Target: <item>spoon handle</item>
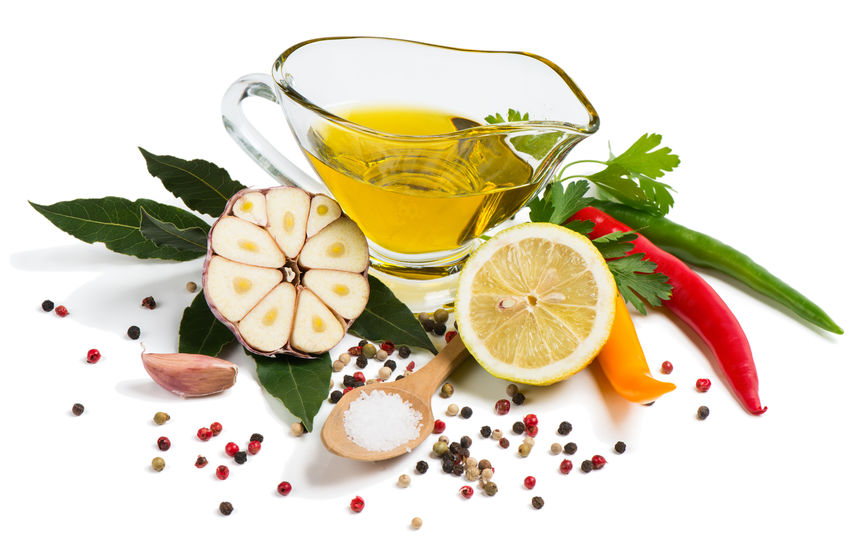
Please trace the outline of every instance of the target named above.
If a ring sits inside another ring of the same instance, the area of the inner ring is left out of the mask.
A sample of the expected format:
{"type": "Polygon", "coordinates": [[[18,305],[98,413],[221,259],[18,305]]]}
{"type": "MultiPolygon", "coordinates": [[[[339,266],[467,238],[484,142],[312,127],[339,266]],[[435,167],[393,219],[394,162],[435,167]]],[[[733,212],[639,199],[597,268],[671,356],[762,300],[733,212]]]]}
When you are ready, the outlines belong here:
{"type": "Polygon", "coordinates": [[[398,383],[403,383],[402,387],[407,390],[427,399],[455,368],[470,355],[459,335],[455,335],[437,355],[422,368],[398,383]]]}

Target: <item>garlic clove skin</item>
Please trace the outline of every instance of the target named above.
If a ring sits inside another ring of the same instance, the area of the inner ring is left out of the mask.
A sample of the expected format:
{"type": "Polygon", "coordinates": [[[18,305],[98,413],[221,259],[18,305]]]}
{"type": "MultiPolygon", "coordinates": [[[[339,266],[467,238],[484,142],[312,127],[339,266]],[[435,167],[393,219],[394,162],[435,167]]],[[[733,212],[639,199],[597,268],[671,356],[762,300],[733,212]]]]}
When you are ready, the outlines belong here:
{"type": "Polygon", "coordinates": [[[182,397],[198,397],[211,395],[222,392],[235,384],[239,366],[225,360],[200,354],[174,353],[164,354],[143,352],[141,356],[143,366],[152,379],[163,388],[182,397]]]}

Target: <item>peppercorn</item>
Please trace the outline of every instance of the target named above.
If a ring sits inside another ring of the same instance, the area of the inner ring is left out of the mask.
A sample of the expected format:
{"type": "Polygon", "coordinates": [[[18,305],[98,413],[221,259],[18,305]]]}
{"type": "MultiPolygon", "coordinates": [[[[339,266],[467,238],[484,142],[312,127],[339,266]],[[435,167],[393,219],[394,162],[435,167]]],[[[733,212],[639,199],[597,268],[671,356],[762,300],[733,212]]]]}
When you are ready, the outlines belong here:
{"type": "Polygon", "coordinates": [[[664,374],[670,374],[673,370],[673,364],[669,361],[664,361],[661,366],[661,372],[664,374]]]}
{"type": "Polygon", "coordinates": [[[41,307],[45,312],[49,312],[53,310],[54,309],[54,305],[53,301],[49,300],[45,300],[41,305],[41,307]]]}
{"type": "Polygon", "coordinates": [[[93,364],[99,361],[101,357],[101,353],[96,349],[90,349],[87,353],[86,358],[88,363],[93,364]]]}
{"type": "Polygon", "coordinates": [[[565,445],[564,444],[563,451],[564,453],[570,455],[574,454],[577,450],[577,446],[575,442],[570,442],[565,445]]]}
{"type": "Polygon", "coordinates": [[[137,326],[133,325],[128,328],[127,332],[126,332],[129,338],[135,340],[139,339],[141,332],[140,328],[137,326]]]}
{"type": "Polygon", "coordinates": [[[434,443],[433,447],[433,451],[436,456],[441,457],[448,451],[448,445],[443,442],[438,440],[438,441],[434,443]]]}
{"type": "Polygon", "coordinates": [[[450,404],[447,408],[445,413],[449,416],[455,416],[459,412],[459,408],[458,405],[454,404],[450,404]]]}
{"type": "Polygon", "coordinates": [[[282,481],[277,487],[277,491],[280,495],[284,496],[288,495],[292,488],[291,484],[286,481],[282,481]]]}
{"type": "Polygon", "coordinates": [[[445,323],[449,317],[449,312],[442,308],[437,310],[433,314],[433,318],[436,323],[445,323]]]}
{"type": "Polygon", "coordinates": [[[535,437],[538,433],[539,429],[539,426],[533,425],[535,426],[527,426],[525,431],[527,435],[531,437],[535,437]]]}
{"type": "Polygon", "coordinates": [[[525,402],[526,398],[524,394],[520,392],[517,392],[513,395],[512,400],[516,405],[521,405],[525,402]]]}
{"type": "Polygon", "coordinates": [[[594,455],[591,459],[592,465],[594,470],[602,469],[607,462],[603,456],[599,455],[594,455]]]}
{"type": "Polygon", "coordinates": [[[561,473],[566,474],[567,474],[572,470],[573,466],[572,462],[570,460],[564,459],[560,464],[559,469],[561,473]]]}
{"type": "Polygon", "coordinates": [[[619,454],[621,454],[625,452],[626,448],[626,444],[622,441],[618,441],[614,446],[614,451],[619,454]]]}
{"type": "MultiPolygon", "coordinates": [[[[197,431],[197,436],[200,440],[204,441],[208,441],[213,436],[213,432],[209,428],[203,427],[197,431]]],[[[155,420],[156,422],[156,415],[155,420]]]]}
{"type": "Polygon", "coordinates": [[[213,436],[218,436],[222,431],[222,426],[223,425],[218,422],[214,422],[208,427],[211,431],[213,436]]]}
{"type": "Polygon", "coordinates": [[[454,391],[454,388],[452,384],[447,382],[442,385],[440,392],[440,397],[447,398],[451,397],[454,391]]]}
{"type": "Polygon", "coordinates": [[[72,407],[72,413],[76,416],[80,416],[84,411],[84,407],[83,405],[79,403],[75,403],[72,407]]]}
{"type": "Polygon", "coordinates": [[[456,460],[456,455],[452,452],[447,449],[447,450],[443,455],[442,459],[448,461],[453,462],[453,464],[456,460]]]}
{"type": "Polygon", "coordinates": [[[263,442],[264,438],[261,434],[257,433],[253,433],[250,438],[249,440],[252,441],[257,441],[261,443],[263,442]]]}
{"type": "Polygon", "coordinates": [[[465,468],[470,469],[468,468],[476,467],[478,466],[478,462],[475,458],[468,456],[465,460],[465,468]]]}
{"type": "Polygon", "coordinates": [[[527,414],[523,419],[523,423],[527,428],[534,427],[538,426],[538,417],[534,414],[527,414]]]}
{"type": "Polygon", "coordinates": [[[419,461],[418,461],[415,468],[417,473],[421,474],[425,474],[429,468],[428,463],[422,460],[421,460],[419,461]]]}
{"type": "Polygon", "coordinates": [[[533,496],[531,503],[534,509],[540,509],[542,508],[544,504],[544,500],[540,497],[539,496],[535,496],[534,498],[533,496]]]}
{"type": "Polygon", "coordinates": [[[568,435],[572,430],[572,426],[570,422],[564,421],[560,423],[558,428],[557,433],[564,436],[568,435]]]}
{"type": "Polygon", "coordinates": [[[442,435],[437,439],[441,442],[443,442],[448,445],[450,441],[447,435],[442,435]]]}
{"type": "Polygon", "coordinates": [[[432,319],[430,314],[425,312],[424,312],[417,314],[418,319],[420,322],[424,322],[426,320],[432,319]]]}
{"type": "Polygon", "coordinates": [[[165,462],[163,458],[159,457],[152,458],[151,466],[154,471],[161,472],[165,467],[165,462]]]}
{"type": "Polygon", "coordinates": [[[384,367],[388,369],[390,373],[395,370],[397,366],[395,361],[391,359],[389,359],[384,363],[384,367]]]}
{"type": "Polygon", "coordinates": [[[399,476],[397,483],[399,487],[404,488],[408,487],[409,486],[411,481],[410,476],[406,474],[403,474],[399,476]]]}
{"type": "Polygon", "coordinates": [[[375,358],[379,361],[384,361],[388,358],[389,354],[389,353],[382,349],[378,349],[375,354],[375,358]]]}
{"type": "Polygon", "coordinates": [[[469,448],[472,444],[472,439],[468,436],[462,436],[460,440],[460,444],[462,448],[469,448]]]}
{"type": "Polygon", "coordinates": [[[501,430],[497,429],[494,429],[491,434],[491,438],[498,441],[502,438],[503,435],[501,430]]]}
{"type": "Polygon", "coordinates": [[[368,359],[365,355],[361,355],[356,358],[356,363],[357,367],[361,368],[365,368],[368,363],[368,359]]]}
{"type": "Polygon", "coordinates": [[[487,438],[491,436],[492,432],[491,428],[490,427],[486,425],[487,426],[482,426],[480,430],[480,433],[483,438],[487,438]]]}
{"type": "Polygon", "coordinates": [[[435,326],[435,324],[434,320],[429,318],[423,320],[420,316],[420,322],[423,328],[426,332],[432,332],[435,326]]]}
{"type": "Polygon", "coordinates": [[[444,337],[446,342],[449,343],[454,337],[458,335],[459,334],[455,331],[447,331],[444,337]]]}
{"type": "Polygon", "coordinates": [[[500,415],[504,415],[508,413],[510,409],[510,405],[509,401],[505,399],[500,399],[495,404],[495,412],[500,415]]]}
{"type": "Polygon", "coordinates": [[[352,361],[352,357],[350,354],[346,353],[341,353],[337,359],[345,365],[352,361]]]}
{"type": "Polygon", "coordinates": [[[518,421],[514,423],[512,427],[512,431],[516,434],[520,435],[520,434],[524,433],[525,429],[525,426],[523,422],[519,421],[518,421]]]}
{"type": "Polygon", "coordinates": [[[531,476],[527,476],[524,480],[523,484],[526,489],[532,489],[535,487],[536,481],[535,477],[531,476]]]}
{"type": "Polygon", "coordinates": [[[361,350],[363,356],[369,359],[375,357],[377,351],[377,347],[371,343],[366,343],[363,345],[360,344],[361,350]]]}
{"type": "Polygon", "coordinates": [[[532,447],[525,443],[522,443],[518,448],[518,452],[521,457],[526,457],[530,454],[531,448],[532,447]]]}
{"type": "Polygon", "coordinates": [[[445,429],[445,424],[446,423],[441,420],[437,419],[436,421],[435,419],[433,433],[437,434],[441,434],[445,429]]]}
{"type": "Polygon", "coordinates": [[[335,360],[332,365],[333,372],[339,372],[343,370],[345,368],[346,364],[340,360],[335,360]]]}
{"type": "Polygon", "coordinates": [[[458,454],[462,459],[466,459],[470,454],[469,448],[462,447],[461,449],[460,447],[458,454]]]}
{"type": "Polygon", "coordinates": [[[409,347],[404,345],[403,345],[398,348],[398,356],[403,359],[408,358],[411,352],[409,347]]]}
{"type": "Polygon", "coordinates": [[[330,402],[334,403],[335,404],[340,400],[343,395],[342,391],[338,390],[334,390],[330,395],[329,398],[330,402]]]}
{"type": "Polygon", "coordinates": [[[188,281],[185,286],[187,291],[191,293],[197,292],[198,286],[195,282],[191,281],[188,281]]]}
{"type": "Polygon", "coordinates": [[[360,383],[364,383],[366,380],[364,373],[360,371],[355,371],[352,376],[355,381],[356,382],[360,383]]]}
{"type": "Polygon", "coordinates": [[[593,462],[590,460],[584,460],[581,464],[581,470],[585,473],[589,473],[593,468],[593,462]]]}
{"type": "Polygon", "coordinates": [[[163,451],[167,451],[172,446],[170,441],[167,437],[163,436],[158,438],[157,442],[157,446],[159,450],[163,451]]]}
{"type": "Polygon", "coordinates": [[[349,348],[347,354],[348,354],[354,357],[357,356],[361,355],[361,347],[355,346],[349,348]]]}
{"type": "Polygon", "coordinates": [[[487,459],[483,459],[479,461],[477,465],[480,470],[484,470],[490,468],[491,468],[491,463],[487,459]]]}
{"type": "Polygon", "coordinates": [[[413,361],[409,362],[405,369],[405,372],[412,373],[415,367],[415,363],[416,362],[413,361]]]}
{"type": "Polygon", "coordinates": [[[247,460],[247,452],[243,451],[240,451],[234,454],[234,460],[238,465],[244,464],[247,460]]]}
{"type": "Polygon", "coordinates": [[[498,490],[497,486],[494,482],[488,481],[483,485],[483,489],[485,493],[489,496],[494,496],[498,490]]]}
{"type": "Polygon", "coordinates": [[[215,473],[217,478],[220,480],[226,480],[229,475],[229,470],[227,466],[223,465],[219,465],[216,469],[215,473]]]}
{"type": "Polygon", "coordinates": [[[532,437],[528,436],[526,436],[523,440],[523,444],[527,444],[529,447],[533,447],[535,445],[535,441],[532,437]]]}
{"type": "Polygon", "coordinates": [[[356,381],[353,377],[353,376],[349,374],[345,374],[343,377],[342,382],[344,387],[352,387],[355,385],[356,381]]]}
{"type": "Polygon", "coordinates": [[[698,419],[703,420],[707,418],[710,412],[708,407],[706,406],[700,406],[697,411],[697,415],[698,419]]]}
{"type": "Polygon", "coordinates": [[[149,297],[144,298],[141,303],[142,307],[152,310],[156,308],[156,303],[153,297],[151,296],[147,296],[149,297]]]}
{"type": "Polygon", "coordinates": [[[695,386],[698,391],[703,393],[708,391],[711,385],[711,381],[705,378],[701,378],[696,380],[695,386]]]}
{"type": "Polygon", "coordinates": [[[503,437],[498,441],[498,443],[500,447],[505,449],[509,447],[509,442],[507,438],[503,437]]]}
{"type": "Polygon", "coordinates": [[[230,502],[225,501],[220,503],[219,508],[220,513],[225,516],[229,515],[233,512],[234,508],[230,502]]]}
{"type": "Polygon", "coordinates": [[[170,420],[170,416],[164,412],[160,411],[156,412],[153,418],[154,423],[158,425],[162,425],[166,423],[166,422],[170,420]]]}
{"type": "Polygon", "coordinates": [[[254,455],[258,453],[261,449],[261,442],[259,441],[250,441],[248,444],[247,451],[249,454],[254,455]]]}
{"type": "Polygon", "coordinates": [[[227,455],[230,456],[234,456],[238,451],[239,453],[240,448],[236,443],[232,442],[229,442],[225,445],[224,449],[227,455]]]}
{"type": "Polygon", "coordinates": [[[453,475],[459,476],[463,475],[464,471],[464,466],[457,462],[453,464],[453,469],[452,471],[453,475]]]}
{"type": "Polygon", "coordinates": [[[442,465],[441,465],[443,473],[452,473],[455,464],[454,461],[448,459],[444,457],[442,461],[442,465]]]}
{"type": "Polygon", "coordinates": [[[422,525],[422,519],[418,517],[414,517],[411,521],[411,527],[414,529],[418,530],[422,525]]]}
{"type": "Polygon", "coordinates": [[[66,317],[69,313],[68,309],[64,306],[62,305],[58,305],[60,306],[55,307],[55,314],[61,317],[66,317]]]}
{"type": "Polygon", "coordinates": [[[480,475],[480,471],[478,467],[475,466],[471,467],[467,467],[465,473],[465,477],[470,481],[475,481],[479,479],[480,475]]]}
{"type": "Polygon", "coordinates": [[[559,444],[561,443],[554,442],[556,443],[552,443],[550,449],[553,454],[559,454],[563,449],[563,447],[559,444]]]}
{"type": "Polygon", "coordinates": [[[458,442],[451,442],[449,445],[449,451],[453,453],[454,454],[459,454],[459,453],[461,446],[458,442]]]}
{"type": "Polygon", "coordinates": [[[467,406],[465,406],[461,408],[460,412],[460,416],[465,419],[469,419],[472,416],[473,412],[471,408],[467,406]]]}
{"type": "Polygon", "coordinates": [[[302,435],[302,434],[306,433],[305,427],[300,422],[296,422],[291,425],[290,429],[292,434],[292,435],[297,437],[302,435]]]}
{"type": "Polygon", "coordinates": [[[506,392],[507,396],[512,397],[518,392],[518,387],[514,384],[509,384],[506,388],[506,392]]]}
{"type": "Polygon", "coordinates": [[[194,465],[198,468],[201,468],[205,467],[208,463],[208,461],[206,457],[199,455],[198,455],[194,465]]]}
{"type": "Polygon", "coordinates": [[[433,328],[432,330],[435,335],[441,336],[445,334],[447,330],[446,325],[442,323],[436,323],[433,328]]]}
{"type": "Polygon", "coordinates": [[[474,493],[473,489],[469,486],[465,485],[466,486],[462,486],[459,490],[459,493],[466,499],[468,499],[472,497],[474,493]]]}

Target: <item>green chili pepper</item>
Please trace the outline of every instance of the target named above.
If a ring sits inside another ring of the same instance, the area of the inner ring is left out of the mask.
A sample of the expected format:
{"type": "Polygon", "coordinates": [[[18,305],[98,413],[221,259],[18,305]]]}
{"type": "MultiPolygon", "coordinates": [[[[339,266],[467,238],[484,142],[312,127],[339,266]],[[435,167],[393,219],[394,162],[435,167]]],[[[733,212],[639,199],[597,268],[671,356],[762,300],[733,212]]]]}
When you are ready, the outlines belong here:
{"type": "Polygon", "coordinates": [[[805,320],[825,330],[838,334],[843,334],[843,330],[817,305],[739,251],[705,234],[691,230],[662,217],[656,216],[616,203],[605,201],[594,201],[594,206],[629,226],[636,229],[655,244],[684,261],[697,266],[716,269],[742,282],[762,294],[780,303],[805,320]]]}

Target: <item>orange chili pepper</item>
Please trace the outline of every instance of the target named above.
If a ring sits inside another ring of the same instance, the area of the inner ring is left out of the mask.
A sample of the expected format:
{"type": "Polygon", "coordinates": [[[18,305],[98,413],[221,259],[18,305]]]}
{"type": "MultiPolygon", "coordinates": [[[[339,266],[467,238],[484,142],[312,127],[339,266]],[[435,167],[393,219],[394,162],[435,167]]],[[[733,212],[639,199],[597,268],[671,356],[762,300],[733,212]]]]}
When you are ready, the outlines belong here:
{"type": "Polygon", "coordinates": [[[638,403],[650,403],[676,387],[673,383],[658,381],[652,377],[628,310],[623,300],[619,297],[616,301],[616,312],[609,338],[596,358],[607,378],[618,394],[630,401],[638,403]]]}

